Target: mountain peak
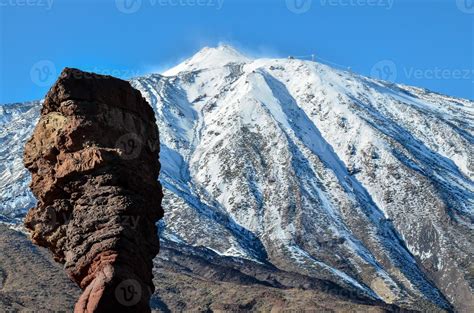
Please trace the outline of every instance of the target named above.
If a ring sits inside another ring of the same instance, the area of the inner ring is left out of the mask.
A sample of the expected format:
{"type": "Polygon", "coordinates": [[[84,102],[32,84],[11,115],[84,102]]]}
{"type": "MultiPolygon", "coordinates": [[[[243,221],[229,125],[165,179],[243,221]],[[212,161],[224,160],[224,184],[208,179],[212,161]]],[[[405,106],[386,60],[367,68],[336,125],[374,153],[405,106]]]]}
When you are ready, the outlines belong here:
{"type": "Polygon", "coordinates": [[[238,55],[243,56],[237,49],[230,45],[226,44],[218,44],[218,45],[214,47],[212,46],[206,46],[201,49],[197,54],[204,53],[212,52],[223,53],[229,53],[238,55]]]}
{"type": "Polygon", "coordinates": [[[250,61],[251,59],[245,56],[230,45],[220,44],[215,47],[204,47],[190,58],[186,59],[185,61],[163,73],[166,76],[172,76],[184,71],[189,71],[208,68],[219,67],[229,63],[244,63],[250,61]]]}

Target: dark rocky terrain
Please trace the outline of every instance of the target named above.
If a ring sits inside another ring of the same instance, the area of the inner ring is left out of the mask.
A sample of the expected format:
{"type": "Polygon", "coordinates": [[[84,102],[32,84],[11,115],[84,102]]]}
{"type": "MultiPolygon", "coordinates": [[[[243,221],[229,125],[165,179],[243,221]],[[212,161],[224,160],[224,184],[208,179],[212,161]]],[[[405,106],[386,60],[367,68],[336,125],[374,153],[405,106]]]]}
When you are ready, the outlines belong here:
{"type": "Polygon", "coordinates": [[[31,190],[38,200],[37,205],[29,211],[25,219],[25,226],[30,231],[33,242],[52,251],[56,261],[63,263],[67,274],[84,290],[75,307],[75,312],[145,312],[150,310],[148,303],[154,288],[152,281],[152,262],[159,250],[156,222],[163,216],[161,204],[163,194],[158,180],[159,170],[159,137],[153,110],[139,92],[131,87],[129,83],[109,76],[97,75],[66,68],[48,93],[41,109],[41,115],[31,138],[26,144],[24,152],[24,163],[32,175],[31,190]]]}
{"type": "MultiPolygon", "coordinates": [[[[165,242],[158,257],[154,263],[154,282],[156,289],[151,298],[150,304],[153,312],[205,311],[222,312],[244,312],[251,311],[278,312],[292,310],[310,312],[391,312],[400,311],[395,307],[358,297],[332,283],[317,280],[291,273],[286,273],[264,266],[257,267],[244,260],[234,260],[230,258],[224,262],[205,250],[184,252],[177,246],[165,242]],[[257,274],[257,280],[252,276],[257,274]]],[[[23,233],[10,229],[5,225],[0,224],[0,296],[0,312],[71,312],[81,291],[68,277],[60,265],[54,261],[50,252],[43,248],[33,245],[23,233]]]]}
{"type": "Polygon", "coordinates": [[[39,312],[60,311],[72,311],[74,304],[82,292],[67,276],[61,265],[54,261],[50,252],[43,248],[33,245],[25,235],[15,230],[9,229],[6,225],[0,224],[0,312],[30,312],[34,310],[39,312]]]}
{"type": "Polygon", "coordinates": [[[362,296],[358,293],[341,287],[331,282],[280,270],[269,264],[261,264],[257,265],[244,259],[234,258],[221,258],[216,254],[202,248],[187,248],[165,241],[158,257],[155,262],[155,284],[158,288],[152,298],[152,308],[165,312],[296,312],[409,312],[407,310],[362,296]]]}

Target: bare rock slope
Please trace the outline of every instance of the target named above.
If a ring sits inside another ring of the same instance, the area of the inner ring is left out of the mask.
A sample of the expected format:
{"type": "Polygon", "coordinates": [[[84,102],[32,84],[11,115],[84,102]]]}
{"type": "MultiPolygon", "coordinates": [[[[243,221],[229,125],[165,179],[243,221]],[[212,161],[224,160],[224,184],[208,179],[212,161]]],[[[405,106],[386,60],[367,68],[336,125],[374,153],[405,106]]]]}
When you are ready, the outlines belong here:
{"type": "Polygon", "coordinates": [[[49,251],[43,248],[35,246],[28,239],[25,235],[9,228],[5,225],[0,224],[0,312],[30,312],[71,311],[75,301],[80,296],[80,290],[67,276],[58,263],[54,262],[49,251]]]}
{"type": "Polygon", "coordinates": [[[149,311],[149,300],[154,288],[152,281],[152,261],[159,249],[156,222],[164,215],[161,206],[162,192],[158,177],[160,165],[158,161],[159,147],[159,138],[153,110],[139,92],[131,87],[129,83],[109,76],[102,76],[71,69],[65,69],[46,97],[41,110],[41,116],[31,138],[26,144],[24,154],[24,163],[32,175],[31,189],[38,200],[37,205],[28,212],[24,224],[31,232],[33,242],[50,249],[57,261],[64,263],[68,275],[84,290],[75,307],[76,312],[134,311],[149,311]]]}
{"type": "MultiPolygon", "coordinates": [[[[274,268],[230,259],[224,262],[218,259],[215,254],[206,253],[205,249],[187,251],[171,243],[166,243],[154,264],[154,278],[156,289],[151,298],[150,304],[153,312],[247,312],[251,311],[262,312],[279,312],[291,310],[305,312],[376,312],[399,311],[396,307],[356,296],[331,283],[279,271],[274,268]]],[[[0,312],[69,312],[73,310],[75,301],[80,294],[80,290],[66,275],[59,264],[53,261],[50,253],[41,247],[34,246],[25,235],[0,224],[0,308],[0,312]]]]}

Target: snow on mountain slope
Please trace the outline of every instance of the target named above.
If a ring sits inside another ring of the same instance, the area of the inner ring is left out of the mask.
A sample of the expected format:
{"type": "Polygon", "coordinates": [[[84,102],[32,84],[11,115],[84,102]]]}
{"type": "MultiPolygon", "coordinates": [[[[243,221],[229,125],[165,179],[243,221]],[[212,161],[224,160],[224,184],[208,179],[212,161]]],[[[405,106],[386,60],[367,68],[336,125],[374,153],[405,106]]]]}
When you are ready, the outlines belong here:
{"type": "MultiPolygon", "coordinates": [[[[214,48],[205,48],[186,61],[161,75],[155,74],[131,80],[132,85],[139,89],[155,110],[162,143],[161,156],[166,215],[161,225],[162,236],[181,245],[207,248],[221,255],[243,258],[307,276],[331,280],[356,293],[408,308],[431,310],[453,306],[460,311],[470,311],[474,303],[472,293],[473,275],[474,166],[473,162],[474,102],[433,93],[419,88],[390,84],[334,69],[322,64],[300,60],[278,59],[249,59],[227,45],[214,48]]],[[[33,128],[40,103],[0,106],[0,156],[2,160],[0,176],[0,212],[3,220],[14,222],[33,202],[27,187],[29,177],[21,165],[22,147],[33,128]]]]}
{"type": "Polygon", "coordinates": [[[168,70],[163,73],[164,76],[174,76],[182,72],[188,72],[196,70],[213,69],[221,67],[231,63],[244,63],[252,61],[229,45],[220,45],[215,48],[206,47],[201,50],[192,57],[186,60],[182,63],[168,70]]]}
{"type": "Polygon", "coordinates": [[[0,105],[0,221],[15,222],[20,222],[26,211],[31,207],[35,205],[36,201],[28,187],[30,179],[23,165],[22,157],[24,144],[31,134],[38,118],[39,119],[40,101],[20,104],[0,105]]]}

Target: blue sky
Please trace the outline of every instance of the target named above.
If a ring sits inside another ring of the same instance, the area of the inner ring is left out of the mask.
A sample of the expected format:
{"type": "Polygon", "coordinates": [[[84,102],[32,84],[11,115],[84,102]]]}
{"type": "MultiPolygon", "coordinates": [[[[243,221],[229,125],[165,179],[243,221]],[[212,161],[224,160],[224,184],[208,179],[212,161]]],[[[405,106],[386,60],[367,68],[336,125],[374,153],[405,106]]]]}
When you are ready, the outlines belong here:
{"type": "Polygon", "coordinates": [[[17,102],[42,98],[62,68],[67,66],[127,78],[165,69],[190,56],[204,46],[224,42],[253,55],[281,56],[314,54],[318,57],[348,67],[359,74],[377,76],[400,83],[424,87],[444,94],[473,99],[474,27],[474,0],[234,0],[69,0],[0,0],[0,103],[17,102]]]}

